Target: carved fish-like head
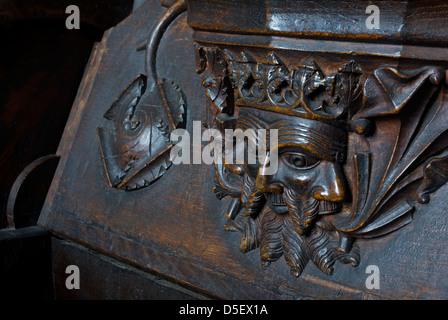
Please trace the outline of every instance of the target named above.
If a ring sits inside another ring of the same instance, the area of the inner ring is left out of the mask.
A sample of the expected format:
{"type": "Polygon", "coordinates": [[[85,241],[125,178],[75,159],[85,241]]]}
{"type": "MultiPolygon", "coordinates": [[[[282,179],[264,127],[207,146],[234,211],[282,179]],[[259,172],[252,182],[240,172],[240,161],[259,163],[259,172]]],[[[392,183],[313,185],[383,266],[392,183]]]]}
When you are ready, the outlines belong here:
{"type": "Polygon", "coordinates": [[[171,164],[169,149],[173,146],[169,138],[170,132],[183,122],[184,102],[179,88],[172,81],[159,80],[158,87],[146,94],[146,77],[140,74],[121,94],[106,112],[104,116],[108,121],[107,126],[98,128],[101,156],[109,184],[113,187],[125,190],[132,190],[145,187],[165,173],[171,164]]]}

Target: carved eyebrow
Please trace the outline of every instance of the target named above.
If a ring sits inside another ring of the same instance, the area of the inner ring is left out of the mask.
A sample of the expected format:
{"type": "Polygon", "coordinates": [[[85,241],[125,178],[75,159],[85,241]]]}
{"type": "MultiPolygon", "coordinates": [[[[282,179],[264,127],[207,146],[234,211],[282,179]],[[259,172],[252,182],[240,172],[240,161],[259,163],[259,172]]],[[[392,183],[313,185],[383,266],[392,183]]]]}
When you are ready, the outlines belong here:
{"type": "Polygon", "coordinates": [[[330,140],[328,137],[320,135],[317,131],[307,127],[299,126],[290,126],[284,127],[279,128],[279,137],[282,135],[297,135],[306,136],[315,141],[331,149],[338,149],[345,148],[347,144],[339,142],[335,139],[330,140]]]}
{"type": "Polygon", "coordinates": [[[278,135],[279,140],[278,143],[279,147],[284,146],[293,146],[295,145],[301,148],[309,151],[309,153],[329,161],[335,161],[336,157],[338,153],[345,153],[345,145],[340,143],[337,144],[332,141],[326,140],[323,141],[312,133],[307,131],[293,130],[281,130],[278,135]]]}
{"type": "Polygon", "coordinates": [[[310,152],[305,148],[304,148],[300,145],[286,145],[288,146],[283,146],[279,148],[279,155],[282,155],[286,153],[298,153],[317,160],[327,160],[323,158],[322,158],[317,155],[310,152]]]}
{"type": "Polygon", "coordinates": [[[334,162],[336,152],[332,153],[319,148],[319,146],[310,142],[309,140],[303,139],[298,139],[296,138],[285,141],[279,143],[279,151],[280,155],[285,150],[294,150],[300,149],[300,151],[312,157],[327,161],[334,162]]]}
{"type": "Polygon", "coordinates": [[[337,153],[345,153],[346,147],[346,143],[340,141],[344,135],[341,129],[329,125],[329,131],[324,131],[308,126],[283,120],[273,122],[269,125],[248,113],[238,119],[237,128],[245,130],[248,129],[267,129],[266,139],[269,139],[269,129],[278,129],[278,145],[279,149],[287,148],[289,147],[298,149],[305,154],[315,158],[335,162],[337,158],[337,153]]]}
{"type": "Polygon", "coordinates": [[[246,129],[248,128],[257,129],[269,129],[269,127],[267,124],[248,113],[243,116],[239,117],[237,124],[237,127],[242,127],[246,129]]]}
{"type": "Polygon", "coordinates": [[[248,129],[260,129],[264,127],[259,126],[258,123],[253,122],[246,118],[247,119],[243,119],[239,120],[238,119],[237,128],[248,129]]]}
{"type": "Polygon", "coordinates": [[[346,143],[340,142],[335,139],[333,135],[333,139],[329,139],[329,133],[324,132],[308,126],[305,126],[298,124],[291,125],[293,124],[279,122],[276,127],[279,131],[302,131],[306,133],[310,133],[315,137],[319,139],[324,143],[324,142],[344,148],[346,147],[346,143]]]}

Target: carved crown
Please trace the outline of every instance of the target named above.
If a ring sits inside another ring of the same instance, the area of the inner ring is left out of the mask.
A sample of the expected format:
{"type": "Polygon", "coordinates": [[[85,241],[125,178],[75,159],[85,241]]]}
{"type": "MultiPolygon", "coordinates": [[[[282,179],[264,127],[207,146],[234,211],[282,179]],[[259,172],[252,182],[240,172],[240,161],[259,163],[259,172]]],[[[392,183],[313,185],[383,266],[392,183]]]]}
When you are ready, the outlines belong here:
{"type": "Polygon", "coordinates": [[[228,64],[228,70],[235,94],[235,101],[237,106],[244,106],[322,121],[345,120],[361,92],[361,86],[358,79],[362,73],[360,66],[353,60],[339,68],[337,72],[326,77],[317,64],[312,59],[300,64],[297,69],[290,70],[275,53],[270,53],[265,60],[259,62],[252,56],[244,51],[237,59],[230,51],[225,50],[225,57],[228,64]]]}

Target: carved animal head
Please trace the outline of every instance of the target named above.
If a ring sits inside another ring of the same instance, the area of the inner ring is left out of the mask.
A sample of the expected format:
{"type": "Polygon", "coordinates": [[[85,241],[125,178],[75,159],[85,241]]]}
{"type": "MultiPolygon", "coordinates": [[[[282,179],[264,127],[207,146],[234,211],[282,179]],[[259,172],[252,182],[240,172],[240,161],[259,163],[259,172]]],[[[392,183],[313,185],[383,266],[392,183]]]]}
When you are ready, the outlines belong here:
{"type": "Polygon", "coordinates": [[[150,92],[146,93],[146,77],[140,74],[121,94],[106,112],[104,116],[108,121],[107,126],[98,128],[101,156],[109,184],[113,187],[125,190],[133,190],[145,187],[165,173],[172,163],[169,152],[172,147],[170,140],[170,132],[184,122],[184,102],[181,91],[173,82],[162,79],[157,83],[157,87],[150,92]]]}

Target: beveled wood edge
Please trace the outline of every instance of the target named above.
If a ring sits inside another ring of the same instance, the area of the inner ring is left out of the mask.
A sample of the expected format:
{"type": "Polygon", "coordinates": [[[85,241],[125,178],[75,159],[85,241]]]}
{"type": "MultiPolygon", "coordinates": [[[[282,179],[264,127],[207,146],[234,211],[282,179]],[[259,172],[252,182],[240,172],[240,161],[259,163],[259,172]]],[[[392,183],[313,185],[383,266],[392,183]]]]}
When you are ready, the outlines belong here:
{"type": "MultiPolygon", "coordinates": [[[[134,266],[123,262],[112,257],[91,249],[87,247],[70,240],[62,239],[55,237],[51,237],[52,253],[54,257],[58,250],[63,250],[63,254],[66,254],[67,247],[69,251],[74,250],[85,257],[89,257],[98,262],[106,264],[115,268],[120,269],[127,273],[141,278],[144,282],[140,285],[154,285],[177,291],[182,294],[189,296],[189,299],[198,300],[212,300],[216,297],[207,296],[189,289],[174,282],[166,280],[165,278],[157,274],[152,274],[134,266]]],[[[57,270],[58,260],[53,259],[53,274],[55,290],[55,296],[58,300],[58,290],[65,289],[65,273],[61,276],[60,274],[56,274],[57,271],[62,272],[64,270],[57,270]],[[58,285],[57,283],[58,279],[63,282],[58,285]]],[[[77,264],[78,255],[75,259],[67,262],[77,264]]],[[[171,300],[171,297],[167,296],[165,292],[165,296],[160,298],[171,300]]],[[[87,273],[92,272],[97,272],[92,270],[88,270],[87,273]]],[[[124,297],[126,300],[131,297],[124,297]]],[[[113,283],[117,279],[112,279],[113,283]]],[[[119,277],[118,281],[122,281],[119,277]]],[[[72,258],[70,254],[70,259],[72,258]]]]}
{"type": "Polygon", "coordinates": [[[305,52],[341,54],[372,56],[392,58],[403,58],[437,61],[445,61],[448,54],[448,48],[444,47],[438,47],[381,43],[348,41],[313,39],[292,38],[288,37],[257,35],[233,34],[195,30],[193,36],[194,40],[200,44],[204,45],[239,46],[270,49],[273,50],[279,49],[284,50],[305,52]]]}
{"type": "Polygon", "coordinates": [[[297,291],[293,293],[289,292],[275,292],[270,288],[265,288],[261,283],[245,281],[240,278],[210,268],[187,257],[176,256],[177,263],[172,263],[173,255],[159,248],[146,245],[137,241],[90,224],[85,224],[75,218],[70,218],[58,213],[56,208],[51,221],[45,228],[52,235],[81,245],[117,260],[129,264],[146,272],[158,274],[175,283],[212,299],[250,300],[254,299],[273,300],[304,299],[319,299],[322,292],[317,290],[324,290],[323,295],[329,297],[342,292],[345,299],[364,300],[391,299],[389,296],[353,287],[337,282],[332,283],[317,276],[305,274],[301,279],[312,287],[296,286],[297,291]],[[208,277],[218,290],[209,291],[203,285],[208,282],[203,277],[208,277]],[[115,246],[125,249],[118,253],[111,250],[115,246]],[[146,256],[137,256],[135,252],[145,250],[146,256]],[[85,237],[74,238],[74,234],[90,235],[85,237]],[[244,281],[245,290],[240,290],[244,281]]]}
{"type": "Polygon", "coordinates": [[[429,46],[446,46],[448,35],[443,27],[446,23],[446,14],[448,6],[441,1],[388,1],[371,3],[373,1],[319,1],[321,2],[298,0],[287,4],[283,1],[273,0],[266,0],[254,2],[248,1],[222,0],[212,5],[206,0],[187,0],[189,15],[188,23],[193,30],[226,33],[274,36],[284,36],[292,38],[324,39],[329,40],[343,40],[352,39],[360,41],[419,45],[423,43],[429,46]],[[379,20],[379,26],[372,28],[367,27],[367,17],[375,10],[379,20]]]}
{"type": "Polygon", "coordinates": [[[51,186],[48,192],[40,215],[37,224],[38,225],[45,228],[50,215],[49,205],[53,202],[54,196],[63,173],[67,159],[79,126],[92,89],[96,79],[98,69],[99,69],[110,33],[113,27],[105,32],[101,42],[95,43],[87,64],[85,68],[85,72],[82,79],[65,127],[55,155],[60,156],[59,163],[55,172],[51,186]]]}

